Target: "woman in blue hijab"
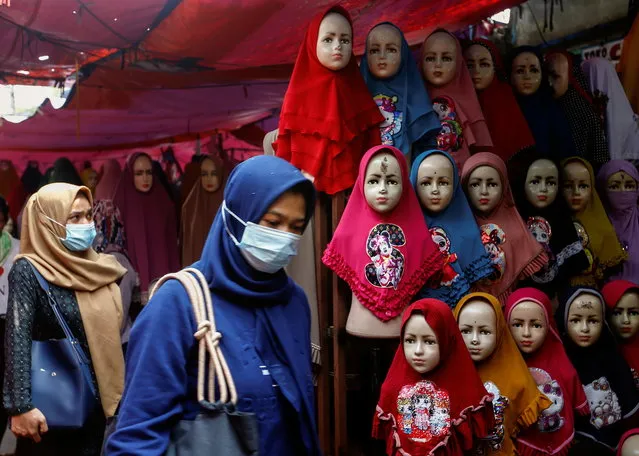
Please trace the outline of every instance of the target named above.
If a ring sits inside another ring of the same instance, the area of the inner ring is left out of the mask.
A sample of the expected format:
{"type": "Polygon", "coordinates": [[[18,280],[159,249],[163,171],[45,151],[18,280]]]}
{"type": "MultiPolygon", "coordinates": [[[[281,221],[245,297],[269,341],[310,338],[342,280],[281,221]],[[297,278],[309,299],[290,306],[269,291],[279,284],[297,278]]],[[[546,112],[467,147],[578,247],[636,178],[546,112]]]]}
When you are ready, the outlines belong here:
{"type": "MultiPolygon", "coordinates": [[[[283,268],[297,252],[299,240],[313,212],[315,200],[314,185],[291,165],[282,159],[269,156],[257,156],[238,165],[230,176],[224,192],[224,201],[215,218],[199,261],[192,265],[203,273],[210,287],[217,328],[222,335],[220,345],[236,384],[239,411],[255,413],[258,423],[260,456],[314,456],[320,454],[315,418],[313,378],[311,367],[310,311],[305,293],[286,274],[283,268]]],[[[197,360],[197,342],[193,335],[197,330],[191,304],[184,289],[177,281],[169,281],[158,290],[136,321],[128,345],[125,393],[121,402],[117,428],[107,442],[106,455],[160,456],[165,453],[172,427],[180,420],[194,418],[200,408],[196,398],[197,360]]]]}

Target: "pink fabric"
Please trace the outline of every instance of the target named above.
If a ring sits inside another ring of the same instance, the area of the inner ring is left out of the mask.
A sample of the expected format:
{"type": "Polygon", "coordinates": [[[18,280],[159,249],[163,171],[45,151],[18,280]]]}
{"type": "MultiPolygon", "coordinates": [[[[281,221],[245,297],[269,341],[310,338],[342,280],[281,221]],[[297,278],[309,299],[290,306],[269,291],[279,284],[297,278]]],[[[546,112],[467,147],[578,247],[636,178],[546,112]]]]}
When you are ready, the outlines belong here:
{"type": "Polygon", "coordinates": [[[110,159],[103,164],[100,170],[98,183],[95,190],[94,200],[97,201],[105,199],[110,200],[114,199],[115,192],[122,173],[122,168],[116,159],[110,159]]]}
{"type": "Polygon", "coordinates": [[[443,266],[443,257],[432,240],[422,214],[419,203],[410,183],[406,160],[400,150],[390,146],[376,146],[366,153],[360,163],[358,177],[339,224],[324,254],[322,261],[346,281],[362,305],[384,322],[399,316],[411,299],[429,279],[439,275],[443,266]],[[366,169],[372,158],[380,152],[391,152],[397,159],[401,167],[403,192],[400,202],[391,212],[384,214],[378,213],[368,205],[364,192],[366,169]]]}

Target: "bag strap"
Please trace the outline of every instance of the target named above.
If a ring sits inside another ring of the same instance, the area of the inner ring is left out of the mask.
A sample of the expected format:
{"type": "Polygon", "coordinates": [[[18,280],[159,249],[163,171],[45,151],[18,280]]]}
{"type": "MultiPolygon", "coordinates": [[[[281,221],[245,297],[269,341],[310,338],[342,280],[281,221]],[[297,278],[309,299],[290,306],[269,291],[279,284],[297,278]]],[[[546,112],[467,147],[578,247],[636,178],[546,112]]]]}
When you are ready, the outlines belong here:
{"type": "Polygon", "coordinates": [[[225,404],[229,403],[235,406],[237,402],[237,393],[234,381],[219,344],[222,335],[216,328],[211,296],[207,282],[203,274],[195,268],[186,268],[176,273],[168,274],[160,279],[150,293],[150,299],[163,283],[171,279],[179,281],[185,289],[193,307],[197,328],[194,337],[199,341],[198,354],[198,374],[197,397],[200,403],[206,401],[212,404],[216,403],[215,396],[215,389],[216,379],[219,386],[219,402],[225,404]],[[206,400],[204,396],[205,376],[208,376],[208,387],[206,400]]]}

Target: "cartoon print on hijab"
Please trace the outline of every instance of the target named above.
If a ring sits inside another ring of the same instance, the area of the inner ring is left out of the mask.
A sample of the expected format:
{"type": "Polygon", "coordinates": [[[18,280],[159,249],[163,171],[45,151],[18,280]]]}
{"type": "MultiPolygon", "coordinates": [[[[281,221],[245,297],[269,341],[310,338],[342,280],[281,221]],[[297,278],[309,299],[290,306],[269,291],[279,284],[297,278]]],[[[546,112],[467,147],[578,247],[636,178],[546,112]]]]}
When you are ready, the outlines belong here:
{"type": "Polygon", "coordinates": [[[438,388],[432,381],[420,381],[413,385],[407,385],[402,388],[397,399],[397,413],[396,418],[400,432],[405,433],[412,441],[426,443],[432,439],[446,435],[449,431],[451,426],[450,409],[450,398],[446,391],[438,388]]]}
{"type": "Polygon", "coordinates": [[[552,379],[549,373],[544,370],[539,368],[531,367],[529,370],[538,387],[540,392],[553,402],[551,406],[543,411],[537,423],[538,429],[542,432],[553,432],[562,428],[564,424],[565,420],[561,415],[564,407],[564,395],[560,385],[557,381],[552,379]]]}
{"type": "Polygon", "coordinates": [[[385,288],[392,288],[397,289],[404,272],[405,259],[402,253],[393,247],[399,247],[405,245],[406,241],[405,236],[402,230],[399,226],[391,224],[379,224],[374,227],[369,234],[366,247],[368,255],[373,262],[366,265],[366,276],[368,281],[375,286],[385,288]]]}
{"type": "Polygon", "coordinates": [[[604,377],[602,377],[583,387],[589,403],[591,414],[590,422],[595,428],[599,429],[613,424],[622,419],[622,414],[617,395],[611,388],[609,381],[604,377]]]}
{"type": "Polygon", "coordinates": [[[435,244],[437,245],[444,258],[445,263],[442,272],[442,276],[440,286],[450,286],[456,281],[459,275],[452,266],[452,263],[457,262],[458,258],[457,254],[450,251],[451,247],[451,243],[449,238],[443,228],[439,227],[433,227],[429,230],[435,244]]]}
{"type": "Polygon", "coordinates": [[[504,251],[500,246],[506,241],[506,236],[503,230],[495,224],[490,223],[480,226],[481,239],[487,252],[493,263],[495,273],[492,278],[484,280],[497,281],[501,279],[506,269],[506,259],[504,251]]]}
{"type": "Polygon", "coordinates": [[[380,123],[381,139],[383,145],[393,145],[393,136],[400,132],[403,124],[403,113],[397,109],[398,98],[394,96],[392,97],[381,94],[377,94],[374,98],[375,101],[380,110],[380,112],[384,118],[384,122],[380,123]]]}
{"type": "Polygon", "coordinates": [[[594,258],[591,251],[588,247],[589,243],[589,237],[584,227],[580,222],[574,221],[573,223],[578,236],[580,240],[585,252],[589,262],[589,267],[581,273],[585,274],[589,274],[593,272],[594,268],[594,258]]]}
{"type": "Polygon", "coordinates": [[[456,107],[454,101],[449,97],[445,96],[441,96],[433,99],[433,108],[435,112],[439,117],[442,127],[442,129],[437,137],[438,149],[450,152],[454,152],[458,150],[462,147],[464,139],[463,134],[463,129],[459,121],[456,111],[456,107]]]}
{"type": "Polygon", "coordinates": [[[528,229],[539,244],[541,244],[545,251],[550,261],[542,268],[538,274],[548,273],[551,269],[551,265],[554,264],[556,258],[550,247],[550,242],[552,235],[552,230],[550,225],[546,219],[540,216],[530,216],[526,223],[528,229]]]}
{"type": "MultiPolygon", "coordinates": [[[[499,388],[492,382],[489,381],[484,383],[486,390],[494,396],[492,402],[495,419],[495,426],[487,440],[487,444],[493,451],[497,451],[501,449],[505,437],[504,418],[505,410],[508,406],[510,402],[508,398],[501,395],[499,388]]],[[[485,454],[484,447],[480,445],[476,450],[476,454],[477,456],[485,454]]]]}

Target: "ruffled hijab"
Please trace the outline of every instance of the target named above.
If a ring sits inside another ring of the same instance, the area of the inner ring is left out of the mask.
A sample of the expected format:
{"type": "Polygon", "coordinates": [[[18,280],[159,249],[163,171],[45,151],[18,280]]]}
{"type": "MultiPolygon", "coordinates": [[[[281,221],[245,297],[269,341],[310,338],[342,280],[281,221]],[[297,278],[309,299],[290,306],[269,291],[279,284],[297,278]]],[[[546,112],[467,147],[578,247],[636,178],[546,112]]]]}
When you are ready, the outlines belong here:
{"type": "Polygon", "coordinates": [[[634,179],[639,184],[639,173],[636,167],[626,160],[612,160],[601,167],[597,175],[597,186],[602,195],[607,214],[624,249],[629,255],[620,274],[616,274],[613,278],[629,280],[639,283],[639,190],[629,191],[608,191],[607,184],[609,177],[616,172],[623,171],[634,179]]]}
{"type": "Polygon", "coordinates": [[[507,162],[512,157],[524,150],[534,147],[535,141],[526,120],[516,99],[512,88],[508,82],[502,59],[498,49],[491,41],[481,38],[477,38],[468,43],[467,48],[473,45],[481,45],[491,53],[495,73],[491,84],[486,88],[476,93],[494,145],[494,153],[507,162]]]}
{"type": "Polygon", "coordinates": [[[429,286],[424,287],[417,295],[421,298],[429,297],[444,301],[452,308],[470,289],[472,284],[489,276],[493,273],[493,264],[483,245],[477,223],[461,186],[458,169],[453,158],[448,153],[437,150],[430,150],[419,155],[414,161],[411,169],[410,180],[413,188],[417,189],[419,167],[426,158],[434,154],[444,155],[451,163],[453,168],[453,197],[448,207],[439,213],[433,214],[422,207],[422,211],[433,240],[444,256],[445,263],[439,287],[434,288],[429,286]]]}
{"type": "Polygon", "coordinates": [[[572,285],[594,286],[599,282],[603,280],[607,269],[620,265],[629,257],[623,249],[617,237],[615,230],[610,221],[595,187],[596,182],[593,169],[589,162],[579,157],[572,157],[561,162],[562,168],[572,162],[580,162],[588,169],[592,188],[591,198],[586,207],[580,214],[573,214],[573,220],[590,261],[590,268],[579,275],[573,275],[571,281],[572,285]]]}
{"type": "Polygon", "coordinates": [[[112,200],[118,185],[122,173],[122,169],[118,161],[114,159],[108,159],[102,166],[98,183],[95,190],[95,197],[96,201],[105,199],[108,200],[112,200]]]}
{"type": "Polygon", "coordinates": [[[394,146],[407,155],[411,153],[411,145],[421,138],[436,134],[441,128],[438,116],[433,110],[432,102],[424,87],[420,73],[409,46],[402,32],[393,24],[389,22],[383,22],[370,29],[383,25],[393,26],[401,35],[401,63],[396,75],[387,79],[378,79],[371,72],[368,65],[368,37],[367,42],[367,49],[360,62],[360,71],[368,88],[376,103],[386,120],[380,127],[382,144],[394,146]]]}
{"type": "Polygon", "coordinates": [[[444,86],[438,87],[434,86],[424,77],[425,83],[436,111],[439,115],[442,126],[437,142],[439,149],[447,151],[455,158],[458,168],[462,168],[464,163],[470,154],[470,146],[484,150],[492,149],[493,143],[476,94],[473,83],[465,63],[461,46],[456,36],[444,29],[437,29],[425,40],[422,49],[422,62],[426,51],[426,43],[429,37],[436,33],[447,33],[455,40],[457,56],[455,78],[444,86]]]}
{"type": "Polygon", "coordinates": [[[466,163],[462,171],[462,178],[463,188],[466,189],[471,173],[480,166],[489,166],[495,169],[500,175],[502,186],[502,199],[491,213],[487,215],[475,212],[475,217],[478,224],[484,245],[493,262],[495,273],[492,279],[479,284],[477,288],[493,295],[503,302],[515,287],[518,281],[529,277],[543,268],[548,262],[548,258],[543,248],[530,233],[515,206],[505,165],[502,159],[491,153],[480,153],[472,156],[466,163]]]}
{"type": "Polygon", "coordinates": [[[433,241],[422,216],[416,195],[411,189],[406,160],[400,150],[390,146],[378,146],[369,150],[361,160],[359,173],[356,183],[337,228],[323,255],[322,262],[347,282],[360,303],[382,321],[388,321],[400,315],[411,299],[430,278],[438,274],[443,264],[443,258],[433,241]],[[364,190],[367,166],[374,156],[380,153],[392,153],[399,162],[403,189],[400,201],[392,211],[382,214],[371,208],[366,201],[364,190]]]}
{"type": "Polygon", "coordinates": [[[391,455],[401,454],[413,456],[436,455],[461,456],[471,449],[477,440],[488,435],[495,424],[489,394],[485,389],[469,354],[449,307],[443,302],[432,299],[424,299],[414,303],[404,312],[402,320],[402,342],[398,348],[382,388],[373,424],[373,437],[387,441],[386,454],[391,455]],[[403,348],[403,335],[406,324],[413,314],[422,314],[436,335],[440,354],[440,362],[436,368],[425,374],[418,373],[407,363],[403,348]]]}
{"type": "Polygon", "coordinates": [[[513,439],[520,431],[533,425],[547,408],[552,405],[551,401],[538,390],[537,386],[528,369],[510,332],[499,301],[492,295],[485,293],[472,293],[465,296],[459,303],[454,311],[454,317],[458,321],[463,308],[468,302],[479,299],[491,305],[496,316],[496,346],[493,353],[486,359],[477,365],[477,370],[487,390],[493,394],[493,405],[497,427],[493,431],[492,440],[485,444],[489,450],[489,454],[514,455],[513,439]]]}
{"type": "Polygon", "coordinates": [[[113,256],[98,254],[92,248],[82,252],[72,252],[65,248],[60,240],[66,236],[64,228],[74,199],[82,193],[92,205],[93,201],[89,188],[62,183],[45,186],[29,198],[24,212],[21,236],[21,254],[15,258],[27,258],[49,283],[75,292],[90,351],[91,361],[95,371],[103,411],[106,417],[114,415],[122,393],[124,384],[124,360],[121,346],[120,329],[123,316],[120,290],[116,283],[126,272],[113,256]]]}
{"type": "Polygon", "coordinates": [[[301,44],[288,88],[283,101],[278,129],[279,134],[274,146],[278,157],[283,158],[314,177],[317,190],[332,194],[349,188],[354,184],[357,174],[357,166],[363,151],[380,143],[379,125],[384,119],[372,98],[359,72],[355,58],[352,54],[348,64],[343,70],[333,71],[323,66],[317,58],[317,43],[320,25],[325,16],[332,12],[340,14],[348,20],[352,27],[352,21],[347,11],[342,6],[333,6],[315,17],[309,25],[304,40],[301,44]]]}
{"type": "Polygon", "coordinates": [[[575,410],[580,416],[589,414],[588,402],[578,375],[566,353],[554,321],[550,299],[545,293],[534,288],[521,288],[508,297],[505,307],[505,318],[509,323],[514,307],[523,302],[534,302],[543,310],[548,330],[547,336],[541,347],[532,354],[522,354],[539,390],[549,398],[553,403],[549,408],[543,411],[536,425],[524,429],[516,438],[517,453],[523,456],[536,456],[540,455],[565,456],[573,442],[575,431],[575,410]]]}

